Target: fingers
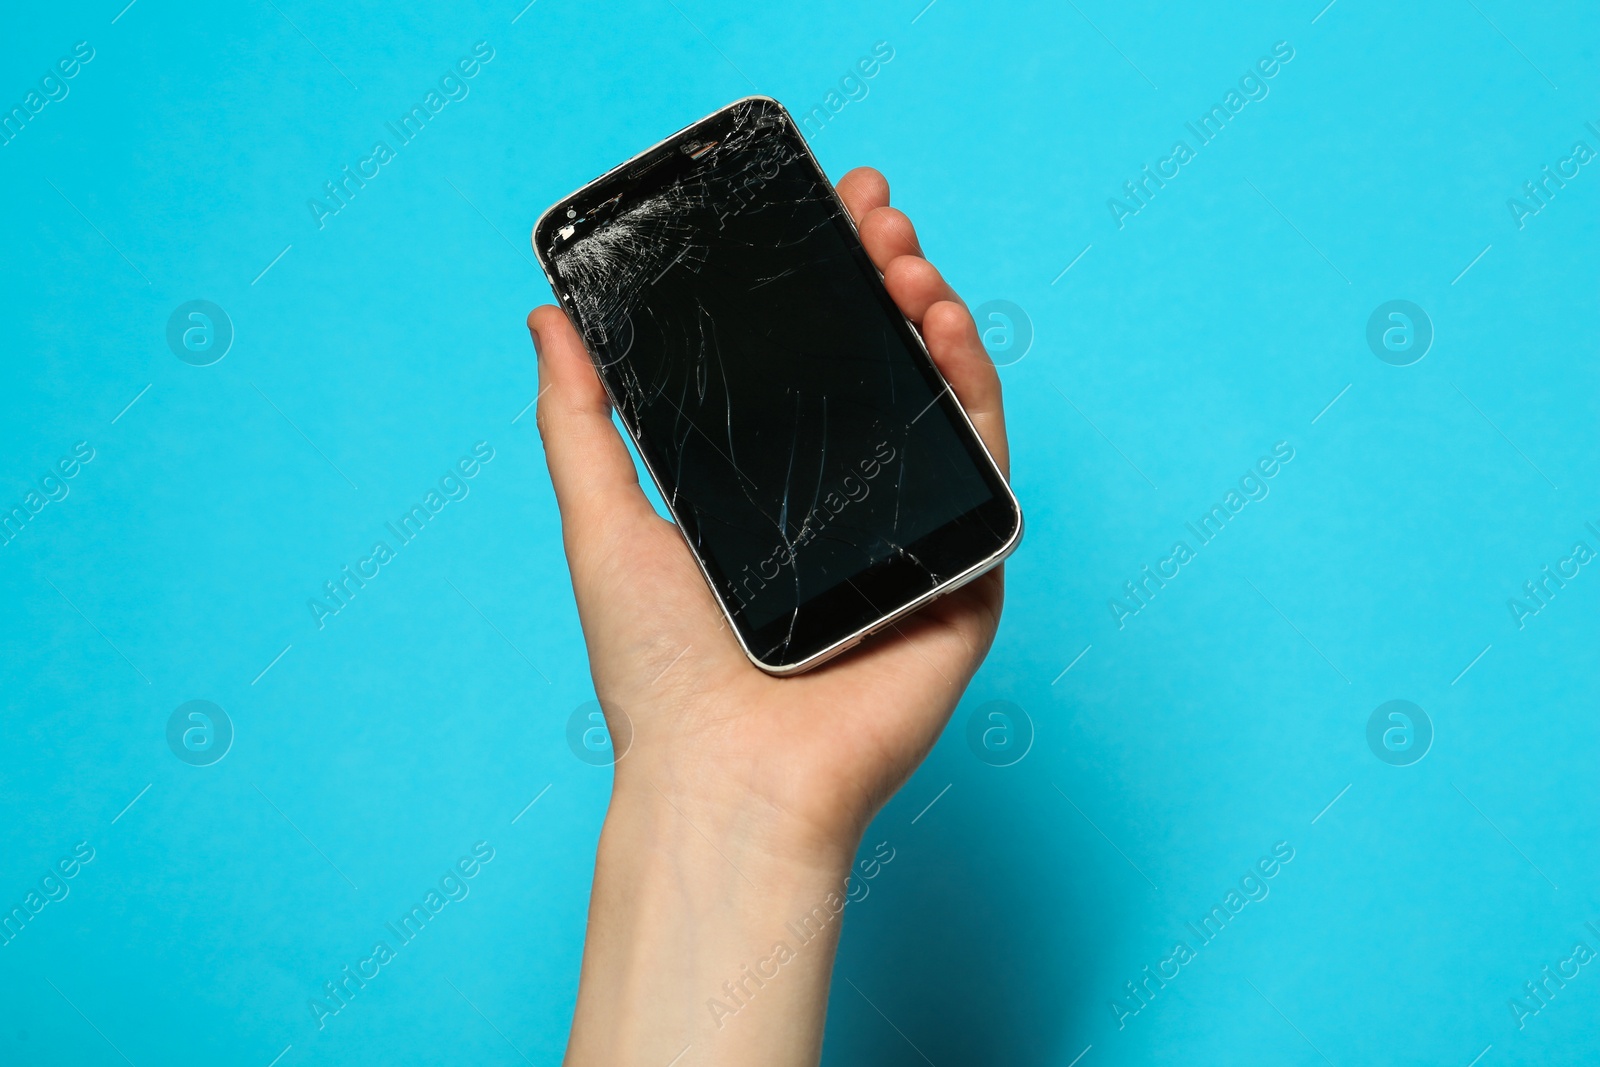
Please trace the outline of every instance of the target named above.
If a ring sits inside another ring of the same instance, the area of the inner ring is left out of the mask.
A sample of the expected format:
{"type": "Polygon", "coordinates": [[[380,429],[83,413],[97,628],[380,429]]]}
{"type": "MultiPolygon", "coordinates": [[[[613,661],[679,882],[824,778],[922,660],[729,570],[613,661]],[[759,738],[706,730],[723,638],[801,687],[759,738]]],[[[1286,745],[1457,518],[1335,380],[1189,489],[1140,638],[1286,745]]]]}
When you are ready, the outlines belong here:
{"type": "Polygon", "coordinates": [[[1009,477],[1009,457],[999,376],[982,342],[971,314],[961,303],[941,299],[927,308],[922,318],[921,332],[931,356],[965,410],[1003,474],[1009,477]]]}
{"type": "Polygon", "coordinates": [[[612,422],[609,400],[579,337],[560,307],[538,306],[527,318],[538,356],[539,396],[536,416],[560,510],[569,556],[581,548],[603,542],[606,531],[613,531],[638,518],[655,515],[639,485],[632,458],[612,422]]]}
{"type": "Polygon", "coordinates": [[[888,183],[882,174],[870,167],[861,167],[848,172],[836,185],[836,189],[852,218],[858,225],[872,209],[888,205],[890,198],[888,183]]]}
{"type": "Polygon", "coordinates": [[[910,220],[904,213],[889,207],[890,193],[887,181],[881,173],[870,167],[861,167],[848,172],[835,187],[858,229],[864,246],[880,272],[897,256],[910,255],[921,257],[923,252],[910,220]]]}
{"type": "Polygon", "coordinates": [[[922,258],[923,251],[909,218],[897,209],[884,206],[872,208],[858,223],[858,231],[869,256],[881,272],[896,258],[908,255],[922,258]]]}
{"type": "Polygon", "coordinates": [[[971,314],[953,288],[926,259],[912,223],[905,214],[889,206],[889,186],[882,173],[865,167],[850,171],[836,186],[855,223],[867,253],[884,277],[885,285],[903,314],[918,327],[930,353],[1004,475],[1010,472],[999,375],[984,347],[971,314]]]}
{"type": "Polygon", "coordinates": [[[926,260],[914,255],[903,255],[892,260],[884,271],[885,286],[904,315],[920,327],[929,308],[936,303],[946,301],[962,304],[960,298],[938,271],[926,260]]]}

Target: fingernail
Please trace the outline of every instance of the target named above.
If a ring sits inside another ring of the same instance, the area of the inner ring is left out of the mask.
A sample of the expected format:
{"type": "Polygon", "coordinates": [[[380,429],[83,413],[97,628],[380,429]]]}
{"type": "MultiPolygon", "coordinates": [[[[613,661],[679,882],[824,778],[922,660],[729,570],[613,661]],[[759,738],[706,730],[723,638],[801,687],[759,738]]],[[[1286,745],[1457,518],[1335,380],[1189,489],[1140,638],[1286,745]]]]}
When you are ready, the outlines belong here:
{"type": "Polygon", "coordinates": [[[542,344],[537,330],[530,327],[530,334],[536,354],[536,359],[542,360],[542,344]]]}

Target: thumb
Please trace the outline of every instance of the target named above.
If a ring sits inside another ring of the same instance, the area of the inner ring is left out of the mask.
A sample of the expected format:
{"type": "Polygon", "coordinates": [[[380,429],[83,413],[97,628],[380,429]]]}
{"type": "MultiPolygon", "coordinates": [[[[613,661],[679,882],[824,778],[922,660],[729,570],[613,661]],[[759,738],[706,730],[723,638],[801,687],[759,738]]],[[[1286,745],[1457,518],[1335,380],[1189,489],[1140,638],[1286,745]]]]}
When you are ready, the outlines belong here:
{"type": "Polygon", "coordinates": [[[655,514],[640,487],[633,460],[612,421],[610,402],[577,332],[561,309],[548,304],[531,311],[527,321],[538,356],[539,394],[536,417],[562,519],[564,539],[570,559],[605,544],[616,531],[655,514]]]}

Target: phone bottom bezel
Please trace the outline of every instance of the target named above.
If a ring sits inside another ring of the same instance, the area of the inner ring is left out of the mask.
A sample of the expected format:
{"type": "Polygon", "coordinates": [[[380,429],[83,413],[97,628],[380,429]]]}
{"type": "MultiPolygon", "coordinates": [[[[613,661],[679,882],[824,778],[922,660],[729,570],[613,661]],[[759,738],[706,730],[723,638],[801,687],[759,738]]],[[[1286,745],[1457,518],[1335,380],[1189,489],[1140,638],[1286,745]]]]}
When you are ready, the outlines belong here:
{"type": "Polygon", "coordinates": [[[995,567],[1013,551],[1022,537],[1022,516],[1009,492],[991,499],[906,546],[899,552],[802,603],[798,617],[785,616],[752,630],[734,613],[741,644],[752,663],[767,673],[778,675],[796,674],[812,668],[859,643],[864,638],[995,567]],[[781,647],[788,653],[783,660],[766,660],[755,650],[781,647]],[[930,586],[929,573],[950,575],[930,586]],[[785,645],[792,624],[795,634],[785,645]]]}

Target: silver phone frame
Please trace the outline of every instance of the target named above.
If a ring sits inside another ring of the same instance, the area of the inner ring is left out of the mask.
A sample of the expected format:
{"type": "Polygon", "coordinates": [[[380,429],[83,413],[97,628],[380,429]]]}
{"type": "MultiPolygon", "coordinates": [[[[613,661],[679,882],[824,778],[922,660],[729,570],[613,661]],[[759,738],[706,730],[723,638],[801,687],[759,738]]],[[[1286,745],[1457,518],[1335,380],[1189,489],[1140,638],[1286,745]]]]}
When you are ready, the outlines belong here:
{"type": "MultiPolygon", "coordinates": [[[[616,419],[629,438],[689,551],[746,658],[758,669],[772,676],[790,676],[809,671],[946,594],[966,584],[1001,564],[1021,543],[1025,521],[1020,503],[982,438],[927,349],[918,329],[901,313],[909,331],[941,382],[956,402],[955,407],[1006,494],[1018,521],[1012,537],[992,554],[926,592],[798,662],[780,666],[764,662],[750,650],[729,607],[684,529],[665,489],[632,428],[620,417],[616,419]]],[[[859,243],[860,237],[855,222],[792,115],[780,101],[768,96],[757,94],[737,99],[646,148],[555,202],[537,217],[530,234],[530,244],[551,289],[570,320],[572,300],[553,265],[538,246],[537,235],[547,217],[656,150],[678,140],[690,131],[742,105],[759,101],[775,105],[790,124],[859,243]]],[[[620,408],[604,376],[597,368],[596,372],[615,413],[620,408]]],[[[595,353],[584,345],[592,363],[599,364],[595,353]]]]}

